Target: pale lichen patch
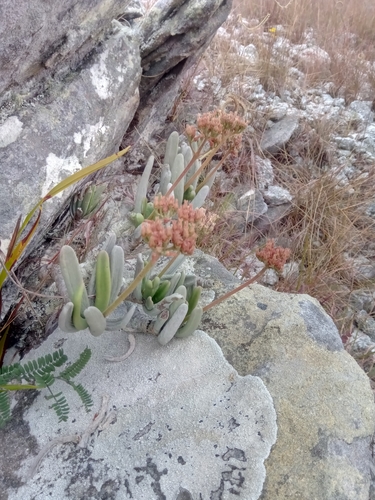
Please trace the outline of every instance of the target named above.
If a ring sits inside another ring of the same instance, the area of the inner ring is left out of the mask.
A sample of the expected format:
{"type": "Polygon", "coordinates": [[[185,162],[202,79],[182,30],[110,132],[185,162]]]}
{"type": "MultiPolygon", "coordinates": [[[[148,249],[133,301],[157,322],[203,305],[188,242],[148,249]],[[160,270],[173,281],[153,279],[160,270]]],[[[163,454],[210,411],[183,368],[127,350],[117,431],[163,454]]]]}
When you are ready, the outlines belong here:
{"type": "Polygon", "coordinates": [[[91,80],[96,92],[101,99],[106,99],[111,96],[110,89],[111,80],[106,64],[106,60],[108,56],[108,51],[105,51],[100,55],[99,62],[93,65],[90,70],[91,76],[91,80]]]}
{"type": "MultiPolygon", "coordinates": [[[[60,158],[51,152],[46,159],[46,176],[45,181],[42,188],[42,196],[45,196],[49,191],[54,186],[64,178],[70,175],[76,171],[81,169],[81,166],[79,162],[77,157],[73,155],[67,158],[60,158]]],[[[60,197],[62,193],[61,193],[56,196],[60,197]]]]}
{"type": "Polygon", "coordinates": [[[22,131],[23,123],[15,116],[10,116],[0,127],[0,148],[4,148],[18,139],[22,131]]]}
{"type": "Polygon", "coordinates": [[[79,133],[74,133],[73,139],[76,144],[81,144],[82,142],[82,133],[78,132],[79,133]]]}

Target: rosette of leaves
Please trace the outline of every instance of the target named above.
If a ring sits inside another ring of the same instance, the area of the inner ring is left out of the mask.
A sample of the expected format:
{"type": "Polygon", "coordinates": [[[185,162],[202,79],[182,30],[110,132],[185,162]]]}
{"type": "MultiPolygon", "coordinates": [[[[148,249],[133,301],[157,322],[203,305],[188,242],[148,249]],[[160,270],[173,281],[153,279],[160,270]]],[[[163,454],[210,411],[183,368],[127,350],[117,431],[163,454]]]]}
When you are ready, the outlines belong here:
{"type": "Polygon", "coordinates": [[[117,318],[107,318],[105,314],[106,309],[111,306],[118,297],[122,284],[124,261],[124,253],[121,247],[110,243],[107,249],[99,252],[93,272],[87,290],[81,272],[77,257],[73,249],[69,246],[63,246],[60,252],[60,268],[67,290],[70,301],[65,304],[59,316],[59,328],[66,332],[75,332],[89,328],[92,335],[99,336],[106,330],[112,331],[124,328],[130,320],[135,310],[135,306],[131,307],[124,316],[117,318]]]}
{"type": "Polygon", "coordinates": [[[78,193],[74,194],[71,199],[70,206],[70,211],[71,217],[75,220],[83,219],[92,215],[98,210],[100,202],[101,196],[105,189],[105,185],[98,186],[91,184],[78,193]]]}
{"type": "MultiPolygon", "coordinates": [[[[161,345],[166,345],[173,337],[180,338],[185,338],[193,334],[198,327],[202,317],[203,311],[202,307],[198,304],[201,294],[201,287],[196,285],[196,277],[193,275],[186,275],[183,271],[162,277],[156,276],[152,279],[146,276],[139,284],[134,292],[134,298],[142,303],[143,309],[146,314],[153,318],[152,330],[157,336],[158,340],[161,345]]],[[[140,273],[144,265],[142,256],[138,254],[135,276],[140,273]]]]}
{"type": "Polygon", "coordinates": [[[69,360],[62,349],[25,363],[15,363],[7,366],[3,366],[0,370],[0,429],[11,419],[11,409],[10,404],[9,391],[41,389],[46,388],[51,392],[46,398],[54,401],[51,407],[56,413],[60,422],[68,420],[69,408],[65,395],[61,392],[53,393],[50,388],[57,379],[66,382],[78,395],[88,413],[93,404],[91,396],[83,386],[72,381],[80,372],[81,372],[88,362],[91,356],[91,350],[87,347],[80,355],[78,359],[60,372],[56,373],[57,368],[61,367],[69,360]]]}

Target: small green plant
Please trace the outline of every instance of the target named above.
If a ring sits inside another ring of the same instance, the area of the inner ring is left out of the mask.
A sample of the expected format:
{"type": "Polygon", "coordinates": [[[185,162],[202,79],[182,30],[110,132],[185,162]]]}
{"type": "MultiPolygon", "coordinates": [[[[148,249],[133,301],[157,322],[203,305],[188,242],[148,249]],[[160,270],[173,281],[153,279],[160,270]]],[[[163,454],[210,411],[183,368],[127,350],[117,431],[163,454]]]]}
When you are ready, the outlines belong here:
{"type": "MultiPolygon", "coordinates": [[[[150,332],[157,335],[159,343],[163,345],[167,344],[173,337],[182,338],[192,335],[199,325],[204,310],[198,304],[202,288],[196,285],[196,277],[193,275],[186,275],[183,271],[168,275],[157,275],[151,279],[146,276],[138,285],[133,293],[133,297],[143,305],[143,311],[152,318],[152,324],[149,328],[150,332]]],[[[144,264],[142,255],[140,253],[137,258],[136,273],[143,268],[144,264]]]]}
{"type": "Polygon", "coordinates": [[[78,220],[83,219],[92,215],[99,209],[100,200],[103,193],[106,187],[104,184],[98,187],[92,184],[92,185],[87,186],[80,192],[73,195],[71,199],[70,206],[70,213],[73,220],[78,220]]]}
{"type": "Polygon", "coordinates": [[[64,281],[71,301],[64,305],[59,317],[59,327],[65,332],[76,332],[88,328],[93,335],[98,336],[106,330],[116,330],[125,327],[130,321],[136,306],[132,305],[123,318],[113,319],[107,317],[132,293],[132,299],[142,304],[145,312],[154,319],[153,332],[157,334],[159,342],[164,345],[175,335],[183,337],[193,333],[199,324],[203,310],[197,305],[201,289],[196,286],[195,276],[186,276],[182,273],[175,273],[169,276],[162,277],[170,267],[170,263],[156,276],[149,278],[161,255],[172,256],[174,262],[179,255],[193,254],[197,236],[196,230],[200,225],[205,216],[205,209],[195,209],[186,202],[180,208],[175,198],[158,196],[154,202],[154,219],[146,221],[142,224],[142,235],[149,245],[152,252],[146,263],[141,255],[138,256],[134,280],[123,292],[119,294],[122,281],[124,261],[124,251],[112,241],[107,245],[107,249],[99,252],[95,268],[86,291],[76,254],[70,246],[64,246],[60,253],[60,266],[64,281]]]}
{"type": "Polygon", "coordinates": [[[67,421],[69,413],[69,406],[65,396],[62,392],[54,393],[51,391],[51,387],[56,380],[61,380],[68,384],[79,396],[87,412],[88,412],[93,404],[91,397],[87,391],[81,384],[77,384],[72,380],[81,372],[88,362],[91,356],[91,350],[87,347],[75,362],[68,366],[58,374],[55,373],[56,369],[62,367],[68,360],[62,349],[22,364],[17,363],[7,366],[3,366],[0,370],[0,428],[4,427],[11,417],[9,391],[40,389],[47,388],[50,393],[46,398],[54,401],[50,408],[54,410],[60,422],[67,421]]]}
{"type": "MultiPolygon", "coordinates": [[[[178,200],[172,196],[165,196],[157,195],[154,200],[154,211],[153,218],[143,222],[141,228],[141,235],[148,244],[151,250],[151,255],[156,261],[162,254],[172,258],[157,275],[152,275],[152,269],[138,283],[133,293],[133,298],[142,303],[144,312],[153,318],[151,331],[158,336],[159,343],[165,345],[174,337],[186,337],[192,334],[199,325],[203,311],[198,304],[202,288],[196,286],[196,279],[194,275],[186,276],[184,272],[172,272],[173,266],[178,268],[185,255],[192,255],[195,248],[198,230],[205,224],[205,210],[201,208],[194,208],[192,204],[185,200],[180,207],[178,200]],[[165,273],[169,271],[169,276],[165,273]]],[[[135,274],[135,280],[144,269],[144,262],[141,253],[137,259],[135,274]]]]}
{"type": "MultiPolygon", "coordinates": [[[[200,208],[204,202],[214,181],[216,173],[230,155],[237,155],[241,145],[242,133],[246,127],[246,123],[237,115],[233,113],[226,113],[220,109],[197,116],[197,126],[190,125],[186,127],[186,135],[189,140],[189,145],[184,144],[179,148],[179,136],[178,132],[172,132],[167,140],[164,164],[161,170],[159,194],[168,197],[172,194],[180,206],[186,201],[191,202],[193,208],[200,208]],[[216,165],[210,168],[211,161],[220,149],[222,153],[222,158],[216,165]]],[[[154,214],[153,202],[149,202],[146,198],[149,180],[154,161],[151,155],[146,165],[138,187],[134,208],[134,212],[130,215],[130,219],[137,228],[145,219],[152,219],[154,214]]]]}
{"type": "Polygon", "coordinates": [[[140,273],[144,271],[145,266],[142,255],[138,256],[134,279],[138,282],[132,297],[143,305],[143,311],[154,319],[150,330],[158,336],[158,340],[163,346],[174,337],[182,338],[192,335],[199,325],[203,312],[202,307],[198,304],[202,288],[196,286],[196,276],[185,276],[185,272],[178,272],[178,268],[182,263],[185,255],[191,255],[195,249],[198,231],[206,226],[205,211],[201,208],[207,197],[217,172],[220,167],[231,154],[237,154],[241,141],[241,135],[247,124],[237,115],[218,109],[199,116],[197,120],[197,126],[188,126],[185,131],[190,143],[179,146],[179,135],[174,131],[168,138],[164,160],[164,165],[161,170],[159,192],[152,202],[147,200],[148,183],[154,161],[153,156],[149,158],[138,187],[135,203],[134,211],[129,218],[139,230],[136,234],[143,237],[150,247],[152,258],[156,261],[160,255],[171,257],[170,261],[158,275],[151,275],[154,265],[149,260],[147,274],[140,280],[140,273]],[[210,168],[210,163],[219,150],[222,150],[222,159],[214,166],[210,168]]]}
{"type": "MultiPolygon", "coordinates": [[[[125,328],[136,309],[133,305],[122,319],[112,319],[107,317],[127,298],[133,293],[133,299],[142,302],[144,311],[155,317],[154,330],[161,344],[165,344],[175,335],[183,337],[192,334],[200,322],[203,310],[197,305],[201,289],[195,286],[194,281],[185,282],[185,278],[177,274],[168,278],[160,279],[172,265],[181,264],[180,255],[192,255],[195,247],[198,227],[202,225],[205,214],[204,210],[200,210],[207,196],[217,170],[229,155],[236,152],[241,142],[241,133],[247,125],[236,115],[216,110],[198,117],[198,127],[188,127],[187,132],[191,145],[179,148],[179,135],[174,131],[168,139],[162,172],[159,193],[152,203],[147,200],[148,184],[154,161],[152,155],[148,161],[138,187],[134,210],[130,217],[138,232],[148,243],[151,249],[151,255],[146,264],[140,256],[133,282],[120,294],[124,260],[124,254],[120,247],[114,246],[108,251],[104,250],[99,253],[93,275],[86,290],[74,250],[68,246],[63,247],[60,254],[60,267],[70,300],[63,308],[59,317],[59,327],[65,332],[75,332],[88,328],[93,335],[101,335],[104,331],[125,328]],[[171,256],[172,260],[160,274],[150,279],[150,275],[161,255],[171,256]],[[209,163],[220,148],[225,151],[222,160],[207,172],[209,163]],[[197,184],[202,173],[204,179],[197,184]]],[[[92,196],[88,192],[72,201],[72,212],[89,207],[92,196]]]]}
{"type": "Polygon", "coordinates": [[[66,332],[76,332],[88,328],[93,336],[99,336],[106,330],[117,330],[126,326],[134,313],[135,306],[130,307],[129,311],[122,317],[114,319],[106,318],[108,314],[107,310],[117,299],[122,285],[124,261],[124,253],[121,247],[114,244],[113,237],[108,244],[106,249],[99,252],[94,270],[87,291],[82,277],[77,257],[73,249],[68,245],[63,246],[60,252],[60,267],[69,297],[71,301],[65,304],[59,316],[59,327],[66,332]]]}

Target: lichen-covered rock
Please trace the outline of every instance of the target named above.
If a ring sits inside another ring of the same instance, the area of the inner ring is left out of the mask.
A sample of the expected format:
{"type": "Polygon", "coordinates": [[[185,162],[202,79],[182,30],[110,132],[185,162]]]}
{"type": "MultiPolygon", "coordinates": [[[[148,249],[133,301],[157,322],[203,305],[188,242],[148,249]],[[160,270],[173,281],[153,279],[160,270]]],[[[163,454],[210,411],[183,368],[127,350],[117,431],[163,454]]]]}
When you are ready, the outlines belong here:
{"type": "Polygon", "coordinates": [[[242,377],[227,363],[215,341],[202,332],[197,332],[189,339],[172,341],[167,347],[161,347],[154,336],[137,335],[135,352],[125,361],[113,364],[103,359],[103,353],[116,354],[119,349],[127,350],[123,332],[107,333],[98,339],[85,332],[66,340],[66,333],[56,330],[31,357],[50,352],[56,342],[64,342],[64,350],[73,359],[88,345],[93,351],[93,357],[78,378],[93,396],[95,412],[99,408],[102,396],[106,394],[110,397],[107,415],[101,429],[91,435],[87,447],[71,443],[58,445],[45,456],[34,476],[26,480],[35,461],[35,454],[53,439],[76,434],[81,435],[95,418],[94,411],[88,415],[72,394],[67,395],[72,410],[68,422],[58,425],[56,415],[48,407],[51,403],[41,393],[16,425],[23,430],[24,442],[32,445],[29,454],[19,454],[19,438],[5,429],[0,432],[0,440],[7,433],[6,463],[1,463],[4,453],[0,457],[2,480],[2,493],[8,500],[40,498],[72,499],[107,498],[119,499],[131,498],[139,500],[162,499],[172,500],[218,498],[256,500],[261,493],[265,475],[264,463],[276,438],[276,416],[271,397],[260,378],[247,375],[242,377]]]}
{"type": "Polygon", "coordinates": [[[266,151],[272,154],[276,154],[278,152],[284,147],[291,137],[297,128],[299,123],[299,118],[295,115],[289,115],[277,122],[264,132],[261,142],[260,146],[263,151],[266,151]]]}
{"type": "Polygon", "coordinates": [[[46,3],[38,0],[21,0],[17,2],[17,9],[11,0],[2,0],[0,7],[0,103],[6,102],[11,96],[16,99],[21,99],[30,92],[32,96],[41,89],[36,86],[46,78],[56,77],[56,73],[63,74],[68,74],[79,69],[83,61],[111,29],[111,21],[121,15],[126,9],[122,0],[109,0],[104,2],[100,0],[82,0],[78,2],[74,0],[51,0],[46,3]]]}
{"type": "Polygon", "coordinates": [[[291,202],[292,200],[292,196],[288,190],[279,186],[274,185],[268,187],[268,189],[262,191],[262,194],[265,201],[269,206],[276,206],[291,202]]]}
{"type": "Polygon", "coordinates": [[[242,185],[240,190],[235,190],[235,195],[237,196],[236,203],[236,209],[240,212],[236,215],[240,215],[243,220],[243,224],[246,225],[246,224],[254,221],[267,212],[268,207],[267,206],[260,191],[256,189],[252,189],[246,191],[242,185]]]}
{"type": "MultiPolygon", "coordinates": [[[[368,500],[371,487],[371,471],[373,464],[370,447],[375,425],[374,400],[368,378],[355,361],[344,349],[335,325],[316,300],[306,295],[282,294],[254,284],[212,309],[203,317],[202,326],[220,345],[226,358],[241,375],[252,374],[261,377],[275,401],[278,423],[278,434],[277,441],[266,463],[267,475],[261,496],[263,500],[310,498],[329,500],[335,498],[368,500]]],[[[205,279],[213,279],[215,292],[227,290],[234,287],[235,282],[216,260],[208,257],[200,256],[197,261],[196,269],[205,273],[205,279]]]]}
{"type": "Polygon", "coordinates": [[[141,73],[138,40],[127,30],[117,23],[95,53],[86,59],[84,65],[63,80],[51,82],[48,91],[18,109],[15,114],[6,118],[0,128],[0,161],[1,165],[0,180],[0,238],[8,238],[14,228],[15,222],[20,212],[25,215],[35,203],[63,178],[84,166],[91,164],[118,151],[123,134],[133,117],[139,101],[138,87],[141,73]]]}

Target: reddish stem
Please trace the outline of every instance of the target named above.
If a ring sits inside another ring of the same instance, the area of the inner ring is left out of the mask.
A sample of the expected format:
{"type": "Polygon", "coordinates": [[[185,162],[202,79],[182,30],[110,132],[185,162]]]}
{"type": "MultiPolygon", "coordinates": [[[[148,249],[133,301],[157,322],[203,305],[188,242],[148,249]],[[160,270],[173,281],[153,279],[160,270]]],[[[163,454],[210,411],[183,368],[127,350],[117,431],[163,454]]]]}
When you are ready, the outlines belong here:
{"type": "Polygon", "coordinates": [[[206,312],[213,307],[217,305],[239,291],[253,283],[263,276],[268,268],[266,265],[257,275],[251,278],[240,285],[234,289],[221,296],[203,308],[203,311],[206,312]]]}

